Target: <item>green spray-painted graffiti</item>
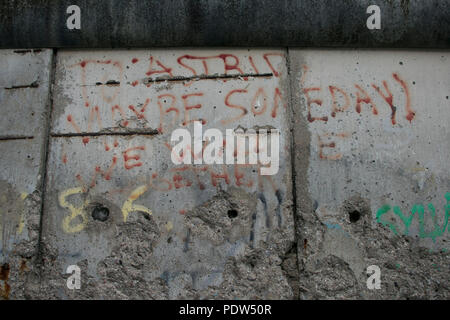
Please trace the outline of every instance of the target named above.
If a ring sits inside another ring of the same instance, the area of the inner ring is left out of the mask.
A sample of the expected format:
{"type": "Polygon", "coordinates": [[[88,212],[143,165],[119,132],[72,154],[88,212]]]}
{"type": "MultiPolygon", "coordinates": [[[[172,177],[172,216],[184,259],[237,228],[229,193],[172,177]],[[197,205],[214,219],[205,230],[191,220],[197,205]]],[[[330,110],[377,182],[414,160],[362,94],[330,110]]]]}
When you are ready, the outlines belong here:
{"type": "Polygon", "coordinates": [[[445,197],[447,203],[444,207],[445,215],[444,220],[441,226],[439,225],[438,218],[436,215],[436,209],[432,203],[428,203],[428,209],[435,228],[431,231],[425,231],[425,210],[423,205],[419,204],[414,205],[409,216],[404,215],[398,206],[391,207],[390,205],[384,205],[378,209],[376,216],[377,222],[389,227],[397,236],[400,233],[397,226],[393,223],[382,219],[382,216],[387,213],[392,209],[395,215],[396,215],[400,218],[404,225],[403,235],[408,235],[414,217],[417,213],[419,222],[419,237],[424,238],[432,238],[435,243],[436,238],[444,234],[447,228],[450,215],[450,192],[446,192],[445,197]]]}

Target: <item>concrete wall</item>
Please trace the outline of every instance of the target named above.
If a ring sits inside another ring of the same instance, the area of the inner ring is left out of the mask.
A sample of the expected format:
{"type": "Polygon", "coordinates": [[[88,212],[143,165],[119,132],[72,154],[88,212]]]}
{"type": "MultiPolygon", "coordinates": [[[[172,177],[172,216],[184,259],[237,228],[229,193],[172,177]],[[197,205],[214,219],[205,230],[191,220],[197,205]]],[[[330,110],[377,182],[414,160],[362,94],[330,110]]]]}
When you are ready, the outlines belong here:
{"type": "Polygon", "coordinates": [[[351,298],[449,298],[448,254],[448,219],[450,215],[449,112],[450,65],[447,51],[392,51],[281,49],[271,48],[249,49],[177,49],[103,50],[2,50],[0,57],[2,68],[0,97],[2,112],[0,138],[1,223],[0,292],[4,298],[106,298],[286,299],[351,298]],[[193,132],[193,120],[202,119],[204,130],[211,128],[240,130],[248,136],[250,129],[280,129],[280,169],[275,176],[260,175],[260,165],[174,165],[170,157],[172,131],[184,127],[193,132]],[[68,290],[66,267],[76,263],[82,270],[82,290],[68,290]],[[377,264],[381,270],[381,290],[368,290],[366,267],[377,264]]]}
{"type": "Polygon", "coordinates": [[[448,52],[291,50],[291,59],[295,150],[295,164],[298,229],[300,281],[306,289],[300,295],[306,298],[326,297],[385,298],[448,298],[448,236],[449,200],[449,137],[448,121],[450,69],[448,52]],[[379,265],[384,283],[380,290],[368,291],[365,285],[366,269],[370,265],[379,265]]]}
{"type": "Polygon", "coordinates": [[[152,0],[63,0],[56,1],[35,0],[3,1],[0,6],[0,48],[32,48],[36,47],[67,48],[135,48],[162,47],[257,46],[261,47],[280,46],[370,48],[448,48],[450,25],[448,17],[450,5],[447,0],[242,0],[172,0],[168,1],[152,0]],[[81,11],[81,30],[69,30],[66,26],[67,8],[72,5],[78,5],[81,11]],[[378,5],[381,13],[381,29],[370,30],[366,28],[367,8],[372,5],[378,5]]]}

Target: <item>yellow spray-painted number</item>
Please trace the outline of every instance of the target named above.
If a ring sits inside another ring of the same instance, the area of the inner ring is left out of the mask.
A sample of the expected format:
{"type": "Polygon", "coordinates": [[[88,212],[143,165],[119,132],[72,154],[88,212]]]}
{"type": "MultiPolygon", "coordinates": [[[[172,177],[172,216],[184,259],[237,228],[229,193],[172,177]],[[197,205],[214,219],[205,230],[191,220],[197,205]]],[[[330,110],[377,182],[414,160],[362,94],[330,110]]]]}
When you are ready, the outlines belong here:
{"type": "Polygon", "coordinates": [[[147,185],[143,185],[141,186],[140,186],[134,190],[132,192],[128,199],[127,199],[123,205],[122,210],[123,218],[124,222],[126,222],[128,217],[131,212],[139,211],[144,212],[150,215],[152,214],[151,210],[141,205],[137,205],[132,203],[148,190],[148,186],[147,185]]]}
{"type": "Polygon", "coordinates": [[[62,207],[68,209],[72,215],[64,217],[62,224],[63,230],[68,233],[73,233],[78,232],[84,229],[84,228],[88,222],[88,218],[85,209],[88,203],[86,199],[81,207],[75,207],[71,204],[66,201],[66,198],[72,195],[85,193],[84,192],[82,187],[73,188],[63,191],[59,196],[59,203],[62,207]],[[75,225],[71,225],[72,220],[79,216],[81,217],[81,222],[75,225]]]}
{"type": "MultiPolygon", "coordinates": [[[[69,210],[70,214],[63,219],[62,226],[64,231],[68,233],[75,233],[83,230],[88,222],[88,217],[86,212],[86,208],[89,202],[86,199],[81,207],[76,207],[71,204],[67,202],[67,198],[72,195],[85,193],[82,187],[76,187],[63,191],[59,196],[59,202],[60,206],[69,210]],[[71,221],[79,216],[81,217],[81,221],[77,225],[72,225],[71,221]]],[[[122,207],[123,221],[126,222],[130,213],[138,211],[144,212],[150,215],[153,214],[151,210],[141,205],[133,204],[133,202],[139,198],[143,194],[148,190],[148,186],[142,185],[135,189],[124,203],[122,207]]]]}
{"type": "MultiPolygon", "coordinates": [[[[24,218],[25,213],[25,209],[23,209],[20,215],[20,220],[17,229],[17,234],[19,234],[20,235],[23,231],[25,223],[25,216],[24,218]]],[[[22,192],[20,196],[20,198],[23,202],[25,200],[28,195],[26,192],[22,192]]]]}
{"type": "MultiPolygon", "coordinates": [[[[20,213],[19,222],[16,228],[16,234],[19,235],[22,233],[25,225],[25,208],[22,208],[21,212],[20,213]]],[[[22,202],[24,202],[24,201],[28,195],[28,193],[24,192],[22,192],[19,197],[22,202]]],[[[2,195],[1,201],[4,202],[8,201],[7,200],[6,196],[4,195],[2,195]]],[[[1,219],[0,221],[0,228],[1,226],[1,219]]],[[[3,212],[0,212],[0,216],[2,213],[3,212]]]]}

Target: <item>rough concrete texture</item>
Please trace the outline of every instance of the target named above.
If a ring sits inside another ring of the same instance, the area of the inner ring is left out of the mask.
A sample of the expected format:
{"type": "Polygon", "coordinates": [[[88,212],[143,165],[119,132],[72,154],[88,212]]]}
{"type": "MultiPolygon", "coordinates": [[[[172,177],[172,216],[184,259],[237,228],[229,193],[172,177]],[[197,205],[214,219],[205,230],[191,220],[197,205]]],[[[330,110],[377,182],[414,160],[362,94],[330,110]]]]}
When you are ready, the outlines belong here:
{"type": "Polygon", "coordinates": [[[0,106],[2,114],[0,121],[0,236],[0,297],[5,298],[21,298],[27,295],[25,283],[28,278],[36,276],[35,265],[39,240],[43,174],[43,165],[45,161],[45,154],[48,123],[49,91],[52,57],[52,50],[30,50],[26,52],[9,50],[1,50],[0,55],[0,67],[2,71],[0,78],[0,106]]]}
{"type": "MultiPolygon", "coordinates": [[[[281,265],[285,256],[294,245],[289,131],[287,102],[288,92],[285,52],[278,50],[143,50],[139,51],[96,51],[92,52],[60,51],[57,58],[49,162],[47,178],[46,207],[43,218],[43,245],[57,262],[50,262],[52,276],[61,279],[68,265],[86,261],[85,271],[93,280],[79,293],[84,297],[111,298],[135,297],[148,298],[155,297],[172,298],[290,298],[295,296],[281,265]],[[203,129],[218,128],[224,135],[226,129],[242,129],[277,128],[281,129],[280,150],[280,170],[276,176],[260,176],[258,165],[173,165],[170,156],[170,137],[173,129],[186,127],[193,134],[193,122],[196,118],[204,121],[203,129]],[[94,218],[96,210],[109,210],[109,216],[105,222],[94,218]]],[[[59,280],[58,285],[43,289],[56,297],[63,298],[70,295],[64,281],[59,280]]]]}
{"type": "MultiPolygon", "coordinates": [[[[378,299],[449,298],[448,254],[448,220],[450,213],[449,144],[449,56],[448,52],[398,51],[268,49],[151,49],[143,50],[58,50],[51,70],[51,52],[5,52],[1,59],[29,59],[31,66],[24,69],[19,60],[4,78],[2,87],[20,86],[24,93],[15,95],[15,102],[32,96],[25,90],[43,90],[42,96],[32,104],[39,121],[25,128],[16,112],[7,114],[16,125],[2,119],[1,198],[2,219],[10,226],[18,225],[17,213],[24,212],[28,237],[18,242],[11,227],[3,227],[2,244],[13,246],[18,253],[3,255],[0,283],[3,296],[8,282],[10,298],[97,299],[378,299]],[[192,133],[194,119],[203,120],[203,130],[214,128],[250,134],[248,129],[280,129],[280,167],[276,176],[259,175],[259,165],[174,165],[170,157],[172,131],[184,127],[192,133]],[[66,268],[75,263],[81,268],[81,290],[68,290],[66,268]],[[381,268],[381,290],[368,290],[366,269],[372,264],[381,268]],[[48,79],[38,86],[23,88],[14,70],[30,72],[24,79],[48,79]],[[50,93],[52,103],[50,125],[46,121],[47,100],[50,93]],[[41,210],[41,186],[45,186],[43,206],[41,210]],[[49,77],[54,79],[51,94],[48,85],[49,77]],[[20,192],[29,194],[23,203],[20,192]]],[[[3,96],[12,89],[2,89],[3,96]]]]}
{"type": "Polygon", "coordinates": [[[448,116],[450,79],[449,53],[437,52],[416,52],[291,50],[291,58],[293,105],[295,114],[294,139],[296,145],[295,164],[296,195],[299,243],[300,283],[302,298],[448,298],[449,279],[448,274],[448,220],[450,213],[449,140],[448,116]],[[366,269],[370,265],[379,265],[386,285],[380,290],[368,290],[365,285],[366,269]]]}
{"type": "Polygon", "coordinates": [[[169,1],[151,0],[98,0],[94,2],[85,0],[60,0],[56,2],[41,0],[23,0],[19,1],[3,1],[0,5],[0,48],[50,47],[55,48],[131,48],[200,46],[261,46],[343,47],[392,48],[449,48],[450,23],[448,16],[450,5],[447,0],[281,0],[277,1],[269,0],[173,0],[169,1]],[[379,6],[381,14],[381,29],[371,31],[366,27],[367,9],[371,5],[379,6]],[[66,13],[67,7],[76,4],[81,8],[81,30],[68,30],[66,22],[70,15],[66,13]]]}

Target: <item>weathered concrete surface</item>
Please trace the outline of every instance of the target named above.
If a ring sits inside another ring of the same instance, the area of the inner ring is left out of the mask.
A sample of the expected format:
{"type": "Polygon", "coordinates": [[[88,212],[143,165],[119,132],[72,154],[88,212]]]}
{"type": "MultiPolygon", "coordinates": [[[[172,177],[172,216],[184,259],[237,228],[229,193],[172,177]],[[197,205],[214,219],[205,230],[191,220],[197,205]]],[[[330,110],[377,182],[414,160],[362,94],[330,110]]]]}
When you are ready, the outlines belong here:
{"type": "Polygon", "coordinates": [[[290,50],[292,104],[295,114],[294,127],[296,199],[297,209],[301,298],[449,298],[449,243],[448,220],[450,213],[449,143],[450,139],[449,118],[450,56],[447,52],[361,51],[290,50]],[[377,264],[381,269],[382,289],[369,291],[366,287],[366,267],[377,264]]]}
{"type": "Polygon", "coordinates": [[[52,56],[52,50],[17,52],[11,50],[1,50],[0,55],[0,67],[2,71],[0,78],[0,106],[2,114],[0,121],[0,264],[0,297],[5,298],[22,298],[27,296],[27,290],[25,284],[27,278],[36,276],[35,265],[39,236],[43,172],[43,166],[45,159],[45,143],[48,124],[49,90],[52,56]]]}
{"type": "Polygon", "coordinates": [[[449,2],[445,0],[351,0],[344,1],[326,0],[286,0],[282,1],[262,0],[210,0],[206,1],[190,0],[117,0],[81,1],[61,0],[56,2],[39,0],[23,0],[19,1],[3,1],[0,5],[0,47],[18,48],[41,47],[72,48],[102,48],[200,46],[237,46],[241,47],[262,46],[354,47],[449,48],[450,42],[449,2]],[[65,9],[76,3],[81,9],[81,30],[69,30],[66,26],[68,15],[65,9]],[[365,12],[370,5],[378,5],[381,10],[381,30],[367,30],[366,21],[370,15],[365,12]]]}
{"type": "Polygon", "coordinates": [[[287,105],[288,87],[285,52],[279,50],[155,50],[122,51],[61,51],[57,57],[53,111],[42,244],[44,261],[41,297],[62,298],[251,298],[292,298],[296,296],[293,216],[292,204],[289,117],[287,105]],[[280,168],[276,176],[259,175],[259,165],[173,165],[170,156],[170,135],[175,128],[188,128],[193,135],[193,122],[196,118],[204,121],[203,131],[209,128],[219,128],[225,135],[225,129],[275,128],[280,130],[280,168]],[[82,290],[74,292],[66,288],[65,271],[69,264],[79,264],[84,275],[82,290]]]}
{"type": "Polygon", "coordinates": [[[0,119],[0,137],[7,138],[33,137],[45,132],[44,127],[47,114],[46,109],[48,103],[49,91],[48,93],[52,51],[50,50],[28,50],[0,50],[0,67],[2,71],[2,75],[0,79],[2,116],[0,119]]]}
{"type": "Polygon", "coordinates": [[[450,62],[448,52],[272,49],[153,49],[145,50],[97,50],[57,51],[54,69],[50,50],[0,51],[0,66],[7,71],[0,76],[0,105],[4,116],[0,120],[0,223],[1,229],[0,292],[1,298],[64,299],[220,298],[327,299],[370,298],[421,299],[449,298],[448,220],[450,216],[449,131],[450,62]],[[259,165],[174,165],[170,157],[171,133],[178,128],[186,128],[192,133],[194,119],[204,120],[203,132],[209,128],[244,130],[276,128],[280,130],[280,171],[274,176],[260,176],[259,165]],[[66,267],[76,263],[81,269],[81,290],[68,290],[66,267]],[[372,264],[381,268],[381,290],[368,290],[366,268],[372,264]]]}

